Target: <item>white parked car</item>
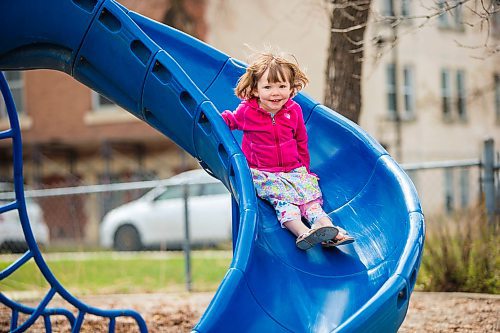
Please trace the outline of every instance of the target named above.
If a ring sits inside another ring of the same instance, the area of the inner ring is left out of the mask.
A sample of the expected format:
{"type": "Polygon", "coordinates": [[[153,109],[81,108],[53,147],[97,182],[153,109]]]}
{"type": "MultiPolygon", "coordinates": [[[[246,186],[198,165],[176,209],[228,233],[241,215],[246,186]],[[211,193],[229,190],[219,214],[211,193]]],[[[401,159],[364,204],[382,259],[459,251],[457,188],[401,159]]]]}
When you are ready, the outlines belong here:
{"type": "Polygon", "coordinates": [[[185,240],[185,227],[184,184],[188,184],[189,196],[188,195],[190,244],[195,245],[214,245],[231,239],[231,198],[230,194],[221,182],[207,174],[204,170],[200,169],[185,172],[170,178],[167,186],[156,187],[140,198],[136,200],[113,209],[105,215],[100,227],[100,242],[103,247],[123,251],[130,251],[151,248],[176,249],[181,248],[185,240]]]}
{"type": "MultiPolygon", "coordinates": [[[[13,252],[17,253],[26,251],[27,247],[19,216],[17,209],[15,210],[11,210],[0,214],[0,252],[13,252]]],[[[32,200],[26,199],[26,207],[32,231],[39,246],[47,246],[49,242],[49,230],[44,221],[42,210],[38,204],[32,200]]],[[[11,201],[5,200],[0,200],[0,205],[3,206],[9,203],[11,201]]]]}

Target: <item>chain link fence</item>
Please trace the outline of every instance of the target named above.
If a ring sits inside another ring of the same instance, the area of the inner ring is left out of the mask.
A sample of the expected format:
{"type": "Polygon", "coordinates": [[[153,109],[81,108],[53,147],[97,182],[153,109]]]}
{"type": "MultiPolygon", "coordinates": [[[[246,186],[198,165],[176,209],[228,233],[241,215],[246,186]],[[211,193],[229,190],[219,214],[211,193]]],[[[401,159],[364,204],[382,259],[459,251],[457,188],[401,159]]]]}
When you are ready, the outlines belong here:
{"type": "MultiPolygon", "coordinates": [[[[37,240],[41,240],[42,247],[47,243],[56,250],[74,249],[80,247],[97,249],[102,246],[123,250],[152,249],[180,249],[185,247],[186,236],[185,232],[187,219],[191,216],[190,224],[197,229],[191,231],[191,242],[199,247],[206,246],[212,247],[221,243],[229,243],[231,239],[231,196],[222,183],[200,170],[203,175],[200,179],[172,179],[58,188],[31,190],[25,191],[26,203],[31,226],[37,240]],[[139,226],[149,222],[152,229],[159,229],[147,235],[142,234],[152,246],[137,244],[137,239],[133,239],[139,232],[139,226]],[[107,226],[103,229],[103,220],[107,213],[118,207],[130,206],[135,201],[136,205],[125,212],[115,212],[113,217],[108,218],[107,226]],[[50,235],[48,243],[38,233],[43,219],[48,227],[50,235]],[[33,214],[34,206],[44,214],[33,214]],[[129,218],[135,222],[128,225],[124,222],[129,218]],[[165,235],[165,239],[156,237],[155,233],[165,235]],[[160,224],[168,224],[167,228],[158,228],[160,224]],[[120,237],[120,244],[116,245],[116,237],[120,237]],[[185,211],[188,203],[189,211],[185,211]],[[130,232],[134,228],[135,235],[130,232]]],[[[14,199],[14,192],[0,193],[0,200],[7,201],[14,199]]],[[[15,252],[25,251],[24,242],[18,242],[22,244],[9,244],[15,252]]],[[[18,233],[23,236],[19,225],[18,233]]]]}
{"type": "Polygon", "coordinates": [[[402,166],[411,178],[417,189],[425,215],[450,214],[475,208],[483,204],[487,211],[490,221],[498,221],[500,213],[500,194],[499,165],[500,157],[499,153],[494,151],[493,140],[486,140],[484,144],[483,157],[479,159],[452,161],[429,162],[409,164],[403,164],[402,166]]]}
{"type": "MultiPolygon", "coordinates": [[[[86,186],[81,186],[36,190],[29,190],[25,192],[28,205],[38,205],[41,209],[50,234],[50,246],[68,246],[72,247],[79,246],[97,248],[102,245],[101,225],[105,214],[115,208],[138,199],[153,188],[170,185],[169,180],[150,180],[133,182],[86,186]]],[[[494,208],[488,207],[490,215],[498,219],[499,168],[497,162],[490,166],[493,175],[488,175],[485,171],[487,167],[482,159],[472,160],[431,162],[402,165],[413,181],[418,191],[424,213],[428,216],[439,214],[450,214],[475,207],[485,202],[487,206],[492,204],[494,208]]],[[[29,216],[36,236],[36,226],[38,216],[29,216]]],[[[10,193],[0,193],[0,201],[14,195],[10,193]]],[[[226,213],[221,213],[227,217],[232,209],[226,207],[226,213]]],[[[201,195],[194,193],[200,189],[188,191],[190,195],[201,195]]],[[[498,161],[498,156],[494,156],[493,161],[498,161]]],[[[178,192],[176,196],[181,196],[183,192],[178,192]]],[[[230,229],[230,221],[225,222],[230,229]]],[[[124,241],[133,242],[128,234],[129,239],[124,241]]],[[[230,206],[229,200],[224,204],[230,206]]]]}
{"type": "Polygon", "coordinates": [[[481,165],[479,161],[450,161],[443,163],[433,163],[409,165],[403,166],[415,185],[425,214],[439,214],[443,213],[450,214],[454,212],[471,208],[477,206],[479,202],[483,199],[484,193],[482,186],[481,165]]]}

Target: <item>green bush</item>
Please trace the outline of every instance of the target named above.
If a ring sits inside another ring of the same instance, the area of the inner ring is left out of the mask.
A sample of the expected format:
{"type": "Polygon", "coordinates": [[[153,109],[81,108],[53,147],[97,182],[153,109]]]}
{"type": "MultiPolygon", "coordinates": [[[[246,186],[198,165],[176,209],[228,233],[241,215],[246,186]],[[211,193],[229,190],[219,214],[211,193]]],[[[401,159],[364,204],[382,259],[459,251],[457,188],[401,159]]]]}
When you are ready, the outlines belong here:
{"type": "Polygon", "coordinates": [[[425,291],[466,292],[473,292],[498,294],[500,290],[500,284],[499,280],[500,270],[499,242],[500,238],[498,230],[498,215],[496,221],[489,223],[483,208],[478,208],[473,210],[467,211],[451,216],[440,216],[433,219],[426,219],[427,232],[421,268],[417,283],[417,288],[425,291]]]}

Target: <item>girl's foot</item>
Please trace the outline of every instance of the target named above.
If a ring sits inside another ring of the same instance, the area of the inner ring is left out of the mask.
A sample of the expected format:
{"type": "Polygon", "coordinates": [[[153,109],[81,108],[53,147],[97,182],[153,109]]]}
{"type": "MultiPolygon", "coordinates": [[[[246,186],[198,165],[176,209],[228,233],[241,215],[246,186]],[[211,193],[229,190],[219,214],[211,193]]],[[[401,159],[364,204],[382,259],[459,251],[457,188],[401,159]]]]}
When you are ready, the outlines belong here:
{"type": "Polygon", "coordinates": [[[340,245],[344,245],[353,243],[355,241],[354,237],[350,236],[347,231],[342,228],[338,227],[337,227],[339,231],[335,238],[330,239],[321,243],[322,247],[328,248],[335,247],[340,245]]]}
{"type": "Polygon", "coordinates": [[[338,229],[332,226],[325,226],[311,229],[304,233],[298,236],[296,242],[297,247],[303,250],[307,250],[311,248],[315,245],[326,241],[334,239],[337,235],[339,231],[338,229]]]}

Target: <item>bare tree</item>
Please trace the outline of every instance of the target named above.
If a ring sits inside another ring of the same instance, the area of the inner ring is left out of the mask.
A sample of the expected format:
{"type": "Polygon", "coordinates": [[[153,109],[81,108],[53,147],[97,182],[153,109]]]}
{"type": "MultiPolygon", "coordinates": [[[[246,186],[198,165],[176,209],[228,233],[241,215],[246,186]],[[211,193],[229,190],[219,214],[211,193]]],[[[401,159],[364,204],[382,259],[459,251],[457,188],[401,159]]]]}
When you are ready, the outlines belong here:
{"type": "MultiPolygon", "coordinates": [[[[500,47],[491,38],[491,30],[497,38],[500,30],[500,0],[461,0],[435,1],[427,8],[428,12],[424,15],[414,16],[402,15],[401,13],[383,14],[370,10],[372,0],[329,0],[332,6],[331,17],[331,28],[326,70],[325,99],[324,104],[357,123],[358,122],[362,106],[361,91],[361,77],[365,43],[371,43],[378,44],[379,56],[385,51],[390,52],[405,35],[413,33],[439,17],[449,15],[456,19],[462,21],[457,23],[469,27],[480,27],[486,30],[485,40],[478,40],[477,45],[465,45],[456,40],[457,46],[465,48],[483,50],[484,58],[500,53],[500,47]],[[393,34],[390,40],[380,39],[366,40],[364,35],[369,19],[375,24],[385,22],[392,28],[393,34]],[[398,30],[399,25],[408,21],[412,21],[412,29],[398,30]],[[469,11],[470,16],[464,17],[457,17],[460,8],[469,11]],[[386,45],[383,49],[379,46],[386,45]]],[[[397,1],[393,0],[389,2],[394,7],[397,1]]]]}
{"type": "Polygon", "coordinates": [[[162,22],[198,38],[202,39],[206,36],[207,28],[204,18],[206,3],[205,0],[170,0],[170,6],[165,13],[162,22]]]}
{"type": "Polygon", "coordinates": [[[361,108],[361,82],[364,34],[368,19],[371,0],[359,0],[355,1],[339,0],[332,0],[331,27],[330,44],[328,52],[326,71],[325,99],[324,104],[357,123],[358,121],[361,108]]]}
{"type": "MultiPolygon", "coordinates": [[[[387,15],[381,15],[375,11],[372,11],[374,24],[384,23],[389,25],[393,31],[400,31],[394,36],[392,41],[376,39],[375,43],[389,43],[390,48],[394,47],[399,41],[407,35],[412,34],[438,18],[445,17],[444,24],[450,25],[450,21],[454,21],[456,27],[461,26],[473,29],[479,29],[485,32],[484,39],[478,39],[474,45],[466,45],[455,39],[457,46],[469,49],[477,49],[483,51],[483,56],[478,58],[484,59],[500,52],[500,47],[493,37],[497,38],[500,37],[500,1],[496,0],[442,0],[438,1],[432,1],[430,6],[424,6],[420,0],[420,4],[427,12],[421,15],[387,15]],[[398,26],[411,22],[410,27],[403,30],[398,30],[398,26]]],[[[396,0],[392,0],[393,6],[396,0]]],[[[408,4],[411,0],[406,0],[408,4]]]]}

